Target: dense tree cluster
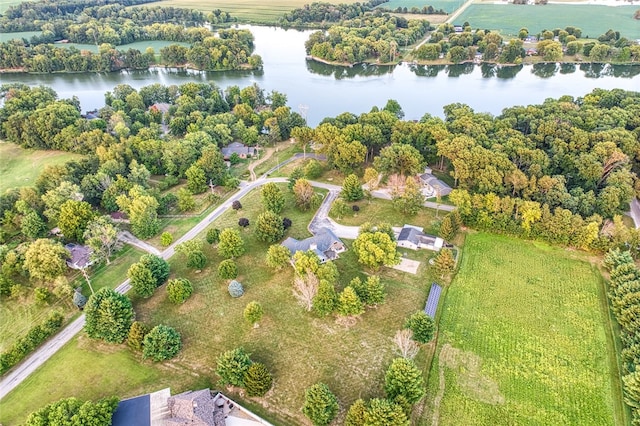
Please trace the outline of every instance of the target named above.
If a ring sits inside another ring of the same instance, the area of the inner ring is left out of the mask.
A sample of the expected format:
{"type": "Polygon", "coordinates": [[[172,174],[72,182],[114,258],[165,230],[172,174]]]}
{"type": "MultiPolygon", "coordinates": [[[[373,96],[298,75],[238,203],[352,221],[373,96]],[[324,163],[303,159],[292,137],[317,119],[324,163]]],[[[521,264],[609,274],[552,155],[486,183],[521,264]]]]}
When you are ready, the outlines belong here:
{"type": "Polygon", "coordinates": [[[616,249],[608,252],[604,259],[604,264],[610,273],[609,290],[608,294],[611,308],[620,327],[620,337],[623,346],[620,358],[622,369],[622,378],[625,403],[630,407],[632,415],[632,424],[638,424],[640,420],[640,326],[638,322],[638,313],[640,309],[640,273],[629,251],[621,251],[616,249]]]}
{"type": "Polygon", "coordinates": [[[71,426],[94,425],[106,425],[111,424],[112,416],[116,409],[119,401],[117,397],[104,398],[96,402],[87,401],[83,402],[74,397],[71,397],[53,402],[38,410],[31,413],[28,417],[25,424],[27,426],[48,426],[67,425],[71,426]]]}
{"type": "Polygon", "coordinates": [[[219,384],[224,385],[230,385],[245,388],[249,396],[262,396],[271,388],[273,377],[262,363],[254,363],[250,358],[250,354],[246,353],[244,348],[240,347],[222,353],[217,359],[216,373],[220,378],[219,384]]]}
{"type": "Polygon", "coordinates": [[[329,61],[355,63],[366,61],[391,62],[395,61],[400,46],[406,46],[417,41],[424,36],[429,28],[429,23],[423,20],[409,20],[399,17],[387,15],[378,16],[370,14],[355,19],[343,21],[338,25],[331,26],[327,32],[321,31],[312,33],[305,44],[306,52],[314,57],[329,61]]]}
{"type": "Polygon", "coordinates": [[[302,7],[287,13],[278,21],[278,25],[285,27],[302,27],[306,26],[319,27],[329,26],[331,23],[335,23],[359,17],[363,15],[367,12],[372,12],[376,6],[387,2],[390,0],[371,0],[362,4],[358,2],[350,4],[343,3],[337,4],[333,4],[325,2],[314,2],[310,4],[306,4],[302,7]]]}

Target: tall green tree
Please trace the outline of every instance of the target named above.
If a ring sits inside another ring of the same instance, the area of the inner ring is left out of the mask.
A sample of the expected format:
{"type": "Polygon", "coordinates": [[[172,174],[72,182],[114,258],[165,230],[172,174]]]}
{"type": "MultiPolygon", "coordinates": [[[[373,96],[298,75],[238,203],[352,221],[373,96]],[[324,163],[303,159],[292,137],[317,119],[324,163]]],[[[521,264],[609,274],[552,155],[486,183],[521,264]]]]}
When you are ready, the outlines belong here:
{"type": "Polygon", "coordinates": [[[395,192],[392,196],[392,202],[395,209],[406,215],[416,215],[420,210],[426,200],[415,180],[415,178],[410,176],[406,178],[405,186],[402,192],[395,192]]]}
{"type": "Polygon", "coordinates": [[[271,182],[262,187],[261,192],[262,202],[265,209],[273,212],[274,213],[279,214],[283,210],[285,203],[285,199],[284,195],[278,186],[275,183],[271,182]]]}
{"type": "Polygon", "coordinates": [[[337,309],[339,314],[345,316],[356,316],[365,312],[364,307],[362,302],[353,288],[347,285],[338,297],[338,305],[337,309]]]}
{"type": "Polygon", "coordinates": [[[187,179],[187,188],[190,192],[194,194],[198,194],[203,192],[207,190],[207,179],[204,170],[200,167],[194,164],[186,170],[185,175],[187,179]]]}
{"type": "Polygon", "coordinates": [[[369,407],[365,413],[363,426],[409,426],[410,422],[401,406],[390,400],[374,398],[369,402],[369,407]]]}
{"type": "Polygon", "coordinates": [[[353,249],[360,263],[366,266],[376,269],[380,268],[382,265],[389,266],[395,265],[399,263],[399,254],[397,253],[395,241],[386,233],[378,231],[373,232],[361,232],[353,243],[353,249]]]}
{"type": "Polygon", "coordinates": [[[176,247],[176,251],[186,257],[187,263],[186,261],[187,267],[198,269],[202,269],[205,265],[207,260],[203,250],[203,244],[201,240],[192,239],[179,244],[176,247]]]}
{"type": "Polygon", "coordinates": [[[220,384],[244,387],[244,381],[245,375],[252,364],[250,357],[241,346],[235,349],[224,352],[217,359],[216,373],[220,378],[220,384]]]}
{"type": "Polygon", "coordinates": [[[266,265],[271,268],[275,270],[280,270],[289,263],[291,259],[291,255],[289,249],[279,244],[272,244],[267,251],[266,260],[266,265]]]}
{"type": "Polygon", "coordinates": [[[177,278],[169,281],[167,285],[167,291],[168,297],[171,302],[175,304],[182,304],[190,297],[193,292],[193,287],[191,283],[188,279],[184,278],[177,278]]]}
{"type": "Polygon", "coordinates": [[[139,262],[145,266],[150,270],[155,281],[156,288],[160,286],[168,279],[170,271],[170,266],[168,262],[160,256],[148,253],[141,256],[139,262]]]}
{"type": "Polygon", "coordinates": [[[263,241],[273,243],[280,240],[284,235],[284,228],[282,218],[272,211],[271,210],[267,210],[258,216],[255,229],[256,237],[259,241],[263,241]]]}
{"type": "Polygon", "coordinates": [[[374,167],[382,173],[387,175],[398,174],[404,177],[415,175],[423,170],[423,165],[424,161],[422,156],[418,150],[411,145],[395,143],[382,149],[379,155],[374,161],[374,167]]]}
{"type": "Polygon", "coordinates": [[[435,323],[433,319],[423,311],[417,311],[405,320],[404,327],[411,330],[413,333],[413,340],[422,343],[427,343],[432,340],[435,332],[435,323]]]}
{"type": "Polygon", "coordinates": [[[65,237],[67,239],[83,243],[84,241],[84,234],[90,222],[95,218],[96,214],[89,203],[83,201],[67,200],[60,208],[58,222],[58,226],[65,237]]]}
{"type": "Polygon", "coordinates": [[[350,174],[344,180],[342,188],[341,197],[347,201],[356,201],[361,200],[364,196],[364,192],[361,184],[358,178],[355,174],[350,174]]]}
{"type": "Polygon", "coordinates": [[[34,239],[41,235],[46,229],[46,225],[38,213],[33,210],[29,210],[23,217],[21,221],[21,231],[23,235],[30,239],[34,239]]]}
{"type": "Polygon", "coordinates": [[[225,228],[220,234],[220,239],[218,245],[218,252],[220,256],[226,259],[231,258],[235,258],[241,256],[245,251],[244,242],[241,237],[239,231],[229,228],[225,228]]]}
{"type": "Polygon", "coordinates": [[[173,328],[165,325],[159,325],[155,327],[145,336],[143,344],[143,359],[151,358],[154,362],[163,361],[175,357],[182,347],[181,338],[180,334],[173,328]]]}
{"type": "Polygon", "coordinates": [[[322,383],[318,383],[305,390],[305,401],[302,410],[306,417],[311,421],[314,426],[325,426],[331,423],[337,414],[339,406],[337,398],[330,390],[326,384],[322,383]]]}
{"type": "Polygon", "coordinates": [[[408,403],[414,404],[420,400],[425,394],[424,384],[421,371],[417,367],[413,361],[405,358],[395,358],[392,362],[385,375],[385,384],[384,388],[388,398],[393,400],[401,396],[405,398],[408,403]]]}
{"type": "Polygon", "coordinates": [[[101,339],[110,343],[121,343],[127,338],[129,330],[132,324],[134,316],[133,308],[130,299],[125,295],[120,294],[109,288],[104,287],[91,295],[84,309],[85,317],[85,330],[90,338],[101,339]]]}
{"type": "Polygon", "coordinates": [[[48,239],[38,239],[29,245],[27,249],[24,253],[23,269],[27,270],[31,279],[46,282],[51,282],[57,277],[64,274],[67,269],[66,260],[69,256],[69,252],[58,242],[48,239]]]}
{"type": "Polygon", "coordinates": [[[363,399],[358,399],[350,406],[345,418],[344,426],[361,426],[365,424],[365,417],[367,410],[367,408],[363,399]]]}
{"type": "Polygon", "coordinates": [[[334,312],[338,304],[338,297],[334,285],[326,280],[320,280],[318,290],[312,301],[312,310],[322,317],[327,316],[334,312]]]}
{"type": "Polygon", "coordinates": [[[83,236],[86,243],[92,250],[92,257],[95,262],[105,261],[107,265],[110,265],[110,259],[120,246],[118,237],[119,229],[117,225],[113,222],[109,216],[100,216],[89,222],[83,236]]]}
{"type": "Polygon", "coordinates": [[[127,275],[130,280],[132,287],[137,295],[144,298],[148,298],[152,296],[156,288],[156,282],[149,268],[139,262],[131,265],[127,272],[127,275]]]}
{"type": "Polygon", "coordinates": [[[244,384],[248,396],[252,397],[259,396],[263,396],[271,389],[273,380],[272,376],[264,365],[260,363],[253,363],[248,369],[244,377],[244,384]]]}

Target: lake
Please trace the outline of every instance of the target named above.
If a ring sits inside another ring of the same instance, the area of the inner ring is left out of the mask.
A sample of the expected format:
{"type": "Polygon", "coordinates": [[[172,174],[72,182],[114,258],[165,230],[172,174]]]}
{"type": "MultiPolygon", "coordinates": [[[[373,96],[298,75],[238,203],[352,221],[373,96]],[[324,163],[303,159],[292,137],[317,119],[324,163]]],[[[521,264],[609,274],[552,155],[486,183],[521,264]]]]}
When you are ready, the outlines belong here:
{"type": "Polygon", "coordinates": [[[595,88],[611,89],[616,88],[640,91],[640,65],[617,66],[594,64],[544,64],[513,67],[467,65],[445,66],[418,66],[406,63],[396,66],[359,65],[352,67],[336,67],[307,60],[303,45],[311,31],[286,30],[272,27],[242,26],[251,30],[255,36],[256,53],[262,56],[264,64],[263,71],[202,72],[160,68],[147,71],[127,71],[104,74],[0,74],[0,83],[20,82],[32,85],[44,84],[50,86],[63,98],[78,96],[84,111],[104,107],[104,93],[119,84],[128,84],[137,89],[150,84],[178,85],[188,81],[213,82],[223,88],[232,85],[243,87],[256,83],[268,91],[276,90],[287,94],[289,105],[296,111],[306,110],[309,124],[315,126],[324,118],[348,111],[357,114],[368,111],[374,106],[383,107],[388,99],[396,99],[404,109],[406,119],[418,119],[426,113],[443,116],[442,106],[457,102],[468,104],[476,111],[498,114],[507,106],[542,103],[546,98],[556,98],[563,95],[582,96],[595,88]]]}

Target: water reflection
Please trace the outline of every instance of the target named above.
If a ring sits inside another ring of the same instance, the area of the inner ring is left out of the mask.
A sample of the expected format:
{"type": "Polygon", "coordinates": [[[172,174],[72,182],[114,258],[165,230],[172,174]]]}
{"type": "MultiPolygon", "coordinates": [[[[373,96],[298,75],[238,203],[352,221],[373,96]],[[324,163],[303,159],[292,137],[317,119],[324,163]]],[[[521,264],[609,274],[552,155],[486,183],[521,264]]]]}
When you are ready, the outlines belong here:
{"type": "Polygon", "coordinates": [[[539,63],[533,65],[532,69],[532,73],[538,77],[543,78],[549,78],[554,76],[559,69],[558,64],[554,63],[539,63]]]}
{"type": "Polygon", "coordinates": [[[474,70],[476,66],[472,63],[467,63],[463,64],[449,65],[446,71],[449,77],[458,77],[467,74],[471,74],[474,70]]]}
{"type": "Polygon", "coordinates": [[[576,64],[570,63],[564,63],[560,64],[560,74],[570,74],[575,72],[576,70],[576,64]]]}
{"type": "Polygon", "coordinates": [[[409,67],[410,70],[418,76],[423,77],[436,77],[440,71],[444,70],[447,67],[444,65],[421,65],[411,64],[409,67]]]}
{"type": "Polygon", "coordinates": [[[392,66],[369,64],[358,64],[351,67],[347,66],[338,66],[322,63],[308,58],[306,61],[307,70],[312,73],[327,76],[332,76],[338,80],[361,77],[379,76],[392,73],[396,66],[392,66]]]}

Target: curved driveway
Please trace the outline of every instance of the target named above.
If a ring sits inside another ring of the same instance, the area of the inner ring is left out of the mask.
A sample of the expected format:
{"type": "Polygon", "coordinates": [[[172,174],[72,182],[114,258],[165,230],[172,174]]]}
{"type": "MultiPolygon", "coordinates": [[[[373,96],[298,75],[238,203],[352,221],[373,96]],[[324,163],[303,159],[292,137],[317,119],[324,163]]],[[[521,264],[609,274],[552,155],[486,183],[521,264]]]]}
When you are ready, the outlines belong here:
{"type": "MultiPolygon", "coordinates": [[[[77,334],[82,330],[85,320],[84,313],[41,346],[8,374],[0,382],[0,399],[8,394],[77,334]]],[[[230,207],[235,200],[239,200],[252,190],[269,182],[280,183],[286,183],[289,179],[282,177],[268,178],[264,176],[252,182],[242,182],[239,190],[197,224],[189,231],[161,253],[161,257],[167,260],[175,254],[175,246],[183,242],[194,238],[230,207]]],[[[313,233],[320,227],[325,226],[330,228],[340,237],[354,240],[357,236],[358,227],[346,226],[338,224],[329,218],[328,214],[331,204],[339,194],[341,187],[337,185],[311,181],[312,186],[329,190],[329,192],[309,226],[309,230],[313,233]]],[[[129,291],[131,287],[129,278],[114,289],[118,292],[124,294],[129,291]]],[[[388,194],[378,191],[372,191],[373,197],[389,199],[388,194]]],[[[444,205],[438,205],[441,210],[451,211],[455,207],[444,205]]],[[[436,208],[436,203],[426,202],[425,207],[436,208]]],[[[301,157],[293,156],[288,162],[301,157]]],[[[307,154],[309,158],[313,154],[307,154]]],[[[275,168],[265,174],[272,172],[275,168]]]]}

